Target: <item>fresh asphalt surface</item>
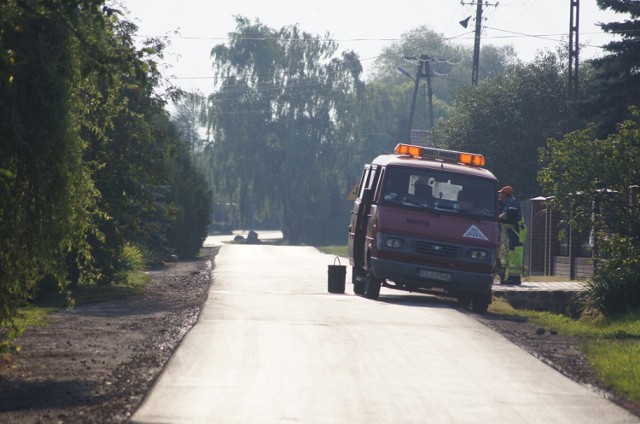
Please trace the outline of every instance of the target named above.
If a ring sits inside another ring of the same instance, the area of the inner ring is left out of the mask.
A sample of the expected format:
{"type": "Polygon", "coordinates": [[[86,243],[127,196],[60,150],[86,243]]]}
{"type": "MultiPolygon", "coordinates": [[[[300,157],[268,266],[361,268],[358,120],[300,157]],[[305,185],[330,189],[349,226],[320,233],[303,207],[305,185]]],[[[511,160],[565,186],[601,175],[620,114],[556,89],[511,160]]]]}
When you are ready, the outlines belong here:
{"type": "Polygon", "coordinates": [[[333,265],[335,259],[310,247],[226,244],[216,256],[212,285],[198,322],[186,336],[150,393],[132,419],[134,423],[542,423],[639,423],[639,419],[588,389],[572,381],[449,304],[428,296],[382,289],[379,302],[353,295],[348,271],[345,295],[327,293],[328,265],[333,265]]]}

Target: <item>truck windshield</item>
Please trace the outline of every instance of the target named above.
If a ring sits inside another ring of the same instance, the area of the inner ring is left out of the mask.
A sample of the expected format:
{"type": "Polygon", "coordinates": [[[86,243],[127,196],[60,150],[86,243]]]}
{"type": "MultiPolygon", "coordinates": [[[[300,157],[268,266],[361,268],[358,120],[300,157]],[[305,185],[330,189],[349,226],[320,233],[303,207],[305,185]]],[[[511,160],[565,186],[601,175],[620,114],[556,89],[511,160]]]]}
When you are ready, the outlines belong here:
{"type": "Polygon", "coordinates": [[[422,208],[440,212],[474,216],[480,218],[494,218],[496,211],[496,189],[493,181],[485,179],[439,171],[395,167],[388,167],[385,174],[383,184],[383,202],[413,208],[422,208]]]}

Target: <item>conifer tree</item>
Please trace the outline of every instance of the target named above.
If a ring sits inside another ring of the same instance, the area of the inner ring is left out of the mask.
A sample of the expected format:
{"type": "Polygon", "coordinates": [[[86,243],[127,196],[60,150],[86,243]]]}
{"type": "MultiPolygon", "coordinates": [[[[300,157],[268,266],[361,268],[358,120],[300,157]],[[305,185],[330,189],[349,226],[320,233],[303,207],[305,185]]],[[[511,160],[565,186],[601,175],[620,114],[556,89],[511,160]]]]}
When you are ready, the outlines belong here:
{"type": "Polygon", "coordinates": [[[629,106],[640,105],[640,73],[638,69],[640,62],[640,2],[631,0],[596,0],[601,9],[629,15],[627,19],[621,21],[601,24],[602,29],[608,33],[619,36],[617,40],[611,42],[603,47],[609,54],[592,61],[596,72],[593,84],[585,89],[585,98],[581,112],[587,120],[595,122],[597,136],[602,137],[615,131],[618,124],[632,117],[629,110],[629,106]]]}

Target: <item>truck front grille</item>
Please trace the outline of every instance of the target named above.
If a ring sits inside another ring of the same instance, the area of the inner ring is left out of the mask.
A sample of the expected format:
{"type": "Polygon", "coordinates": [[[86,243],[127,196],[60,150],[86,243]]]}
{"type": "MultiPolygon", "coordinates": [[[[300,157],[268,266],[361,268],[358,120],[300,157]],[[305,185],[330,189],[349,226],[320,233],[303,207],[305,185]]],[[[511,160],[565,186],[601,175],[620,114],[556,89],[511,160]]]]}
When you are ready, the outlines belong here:
{"type": "Polygon", "coordinates": [[[414,251],[419,254],[432,256],[443,257],[456,257],[460,256],[462,249],[459,247],[438,243],[423,241],[413,241],[412,246],[414,251]]]}

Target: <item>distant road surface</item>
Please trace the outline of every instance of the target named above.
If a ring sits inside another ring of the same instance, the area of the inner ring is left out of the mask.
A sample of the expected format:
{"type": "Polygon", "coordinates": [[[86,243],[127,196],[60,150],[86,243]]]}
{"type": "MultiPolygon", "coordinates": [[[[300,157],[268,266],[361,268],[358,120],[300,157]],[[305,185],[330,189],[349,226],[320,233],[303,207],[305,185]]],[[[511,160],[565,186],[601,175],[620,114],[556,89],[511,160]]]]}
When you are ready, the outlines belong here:
{"type": "Polygon", "coordinates": [[[186,336],[150,393],[132,419],[134,423],[411,423],[599,423],[639,423],[637,418],[588,389],[570,380],[464,313],[432,297],[382,289],[379,302],[353,295],[348,272],[346,294],[331,294],[327,292],[328,266],[333,264],[333,258],[310,247],[225,244],[216,257],[212,285],[198,322],[186,336]]]}

